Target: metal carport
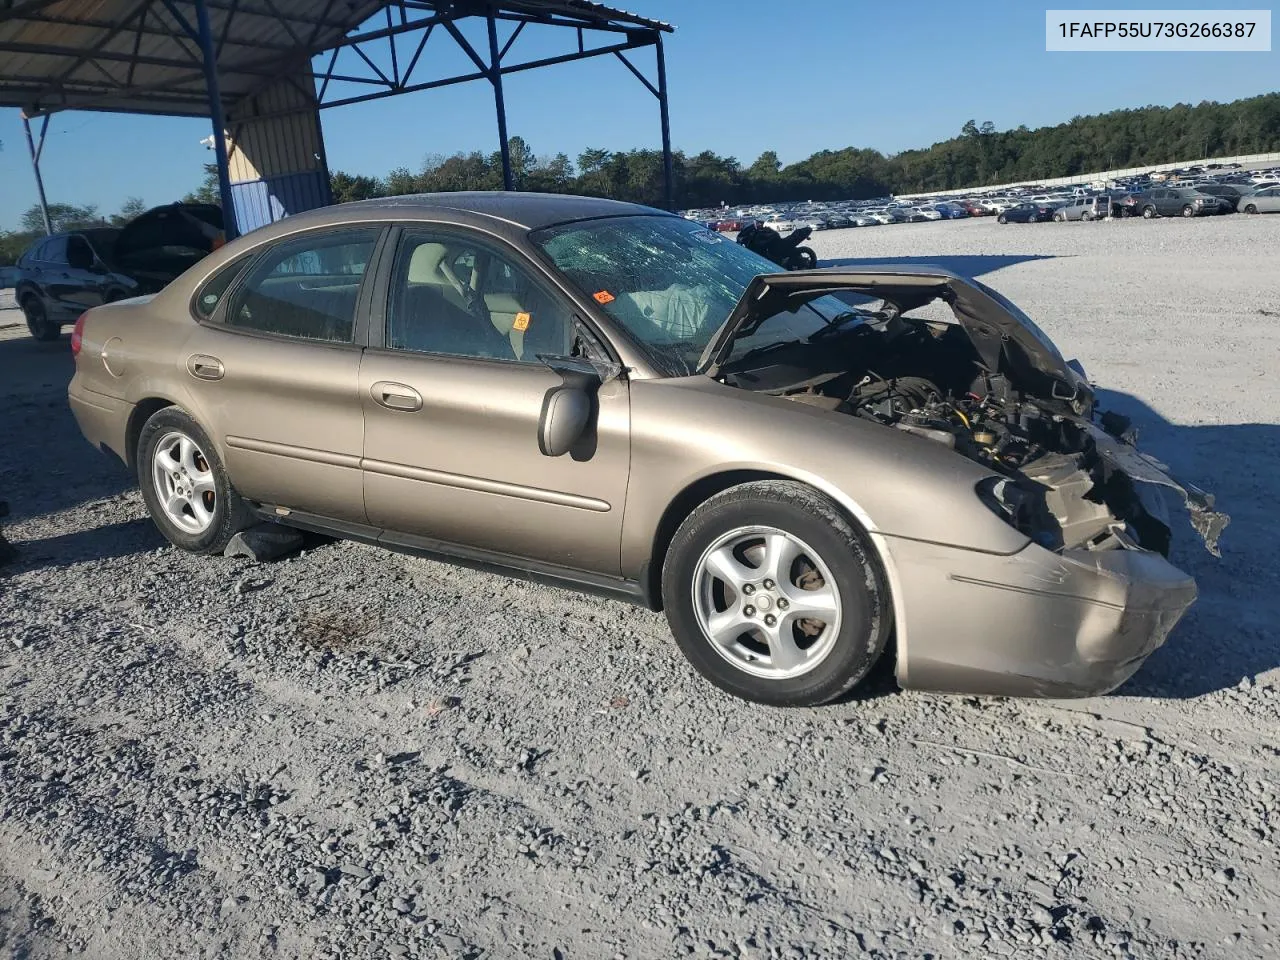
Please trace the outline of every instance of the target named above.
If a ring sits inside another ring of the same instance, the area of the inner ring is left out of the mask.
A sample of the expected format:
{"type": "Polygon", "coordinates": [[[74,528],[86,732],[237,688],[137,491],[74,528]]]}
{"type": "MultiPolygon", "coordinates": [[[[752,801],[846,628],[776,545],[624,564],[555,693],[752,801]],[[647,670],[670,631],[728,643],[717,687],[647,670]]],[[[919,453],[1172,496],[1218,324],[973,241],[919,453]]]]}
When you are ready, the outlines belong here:
{"type": "Polygon", "coordinates": [[[663,36],[671,25],[586,0],[0,0],[0,105],[21,108],[43,209],[46,200],[38,166],[50,114],[68,109],[210,117],[227,235],[261,221],[331,201],[319,109],[482,79],[493,87],[504,184],[512,189],[502,78],[515,72],[599,56],[616,56],[659,101],[667,205],[672,205],[673,177],[663,36]],[[474,71],[440,79],[419,79],[427,42],[434,33],[451,39],[474,65],[474,71]],[[521,61],[510,56],[523,29],[534,24],[559,28],[575,42],[565,54],[521,61]],[[656,50],[656,82],[651,82],[626,55],[645,46],[656,50]],[[483,18],[487,26],[487,49],[477,49],[458,27],[470,18],[483,18]],[[356,70],[338,67],[342,51],[355,52],[356,70]],[[31,135],[30,119],[43,119],[38,136],[31,135]],[[313,61],[327,54],[322,70],[313,61]],[[338,94],[356,85],[363,92],[338,94]],[[257,199],[267,197],[265,215],[257,199]]]}

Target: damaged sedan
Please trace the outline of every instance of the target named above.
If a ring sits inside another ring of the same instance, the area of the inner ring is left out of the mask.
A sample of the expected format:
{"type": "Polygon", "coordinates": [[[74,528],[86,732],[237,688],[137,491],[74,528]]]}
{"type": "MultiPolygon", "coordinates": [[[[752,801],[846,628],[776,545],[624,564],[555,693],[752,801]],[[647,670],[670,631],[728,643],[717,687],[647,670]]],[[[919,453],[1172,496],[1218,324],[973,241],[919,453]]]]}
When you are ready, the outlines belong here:
{"type": "Polygon", "coordinates": [[[584,198],[503,193],[424,196],[349,204],[299,215],[231,242],[157,295],[93,309],[76,324],[71,406],[88,440],[131,465],[157,527],[181,549],[220,553],[235,533],[259,522],[283,524],[639,603],[665,612],[677,645],[702,674],[727,692],[766,704],[814,705],[842,696],[889,654],[901,686],[949,693],[1086,697],[1118,687],[1163,642],[1197,594],[1193,579],[1170,564],[1171,508],[1183,511],[1212,553],[1227,522],[1210,497],[1137,449],[1129,422],[1096,407],[1092,386],[1022,311],[988,286],[941,269],[891,266],[777,273],[775,265],[697,224],[641,206],[584,198]]]}

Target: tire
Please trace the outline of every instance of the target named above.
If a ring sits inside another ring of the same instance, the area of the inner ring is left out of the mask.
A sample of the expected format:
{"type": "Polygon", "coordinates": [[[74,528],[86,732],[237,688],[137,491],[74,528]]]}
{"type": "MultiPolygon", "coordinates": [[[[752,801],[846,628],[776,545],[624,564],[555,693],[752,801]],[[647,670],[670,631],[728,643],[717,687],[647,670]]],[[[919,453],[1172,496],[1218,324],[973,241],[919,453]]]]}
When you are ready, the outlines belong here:
{"type": "Polygon", "coordinates": [[[44,342],[56,341],[61,335],[61,325],[51,320],[42,302],[38,296],[31,295],[22,301],[22,308],[30,334],[34,339],[44,342]]]}
{"type": "Polygon", "coordinates": [[[1185,205],[1180,212],[1182,217],[1187,218],[1191,218],[1195,216],[1195,209],[1190,205],[1185,205]]]}
{"type": "Polygon", "coordinates": [[[1053,221],[1061,223],[1066,221],[1066,215],[1060,212],[1058,212],[1053,215],[1053,221]]]}
{"type": "Polygon", "coordinates": [[[810,248],[802,246],[796,248],[792,256],[789,261],[789,268],[795,270],[804,270],[817,268],[817,258],[815,252],[810,248]]]}
{"type": "Polygon", "coordinates": [[[701,674],[724,691],[747,700],[779,706],[813,706],[833,700],[858,685],[881,657],[893,627],[888,589],[868,541],[826,496],[792,481],[770,480],[739,485],[708,499],[683,522],[670,545],[662,571],[662,594],[669,625],[682,652],[701,674]],[[784,564],[774,568],[777,582],[769,578],[771,548],[784,564]],[[723,623],[717,643],[708,630],[718,617],[723,623]],[[800,618],[801,603],[807,605],[815,616],[800,618]]]}
{"type": "Polygon", "coordinates": [[[1251,203],[1244,208],[1244,213],[1251,215],[1255,215],[1259,213],[1258,209],[1255,204],[1251,203]]]}
{"type": "Polygon", "coordinates": [[[997,216],[997,222],[1000,224],[1007,224],[1008,220],[1005,214],[1002,213],[997,216]]]}
{"type": "Polygon", "coordinates": [[[1081,213],[1081,221],[1089,222],[1094,220],[1094,214],[1090,211],[1087,210],[1081,213]]]}
{"type": "Polygon", "coordinates": [[[221,553],[234,534],[255,522],[252,514],[231,485],[228,476],[208,435],[191,417],[176,407],[166,407],[153,414],[142,428],[135,457],[139,483],[148,511],[159,530],[172,544],[188,552],[203,554],[221,553]],[[176,484],[163,476],[170,471],[156,463],[161,451],[168,451],[168,462],[183,476],[176,484]],[[165,506],[175,488],[186,504],[179,509],[165,506]]]}
{"type": "Polygon", "coordinates": [[[1152,219],[1156,217],[1157,213],[1154,206],[1148,205],[1142,208],[1141,214],[1144,219],[1152,219]]]}

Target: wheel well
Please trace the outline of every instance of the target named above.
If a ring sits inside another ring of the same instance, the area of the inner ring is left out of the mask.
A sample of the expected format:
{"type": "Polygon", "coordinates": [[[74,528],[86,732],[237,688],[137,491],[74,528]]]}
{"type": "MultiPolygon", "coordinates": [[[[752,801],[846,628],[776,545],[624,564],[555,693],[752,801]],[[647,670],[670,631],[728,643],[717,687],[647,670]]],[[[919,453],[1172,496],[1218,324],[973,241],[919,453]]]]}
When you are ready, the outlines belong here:
{"type": "Polygon", "coordinates": [[[137,446],[144,424],[159,410],[173,405],[171,401],[161,398],[147,398],[137,404],[130,416],[127,428],[125,450],[128,466],[132,469],[136,469],[137,457],[137,446]]]}
{"type": "MultiPolygon", "coordinates": [[[[715,495],[737,485],[764,480],[779,480],[798,483],[793,477],[767,471],[735,470],[716,474],[699,479],[680,492],[667,507],[660,520],[655,534],[649,561],[641,575],[642,585],[654,610],[662,610],[662,569],[671,543],[679,527],[697,507],[715,495]]],[[[840,503],[833,501],[834,506],[854,526],[861,529],[861,524],[840,503]]],[[[869,557],[881,567],[880,559],[868,540],[869,557]]],[[[884,586],[888,589],[887,575],[884,586]]]]}

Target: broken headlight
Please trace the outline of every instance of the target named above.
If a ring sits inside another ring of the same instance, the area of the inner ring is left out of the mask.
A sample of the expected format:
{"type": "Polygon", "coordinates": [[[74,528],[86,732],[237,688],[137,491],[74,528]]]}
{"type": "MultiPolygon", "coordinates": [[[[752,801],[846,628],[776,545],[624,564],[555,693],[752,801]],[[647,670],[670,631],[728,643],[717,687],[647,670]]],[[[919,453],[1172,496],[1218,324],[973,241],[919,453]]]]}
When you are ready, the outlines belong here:
{"type": "Polygon", "coordinates": [[[999,517],[1029,538],[1047,549],[1057,549],[1061,544],[1060,532],[1056,522],[1046,506],[1042,489],[1004,476],[989,476],[978,482],[975,491],[981,501],[999,517]]]}

